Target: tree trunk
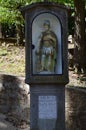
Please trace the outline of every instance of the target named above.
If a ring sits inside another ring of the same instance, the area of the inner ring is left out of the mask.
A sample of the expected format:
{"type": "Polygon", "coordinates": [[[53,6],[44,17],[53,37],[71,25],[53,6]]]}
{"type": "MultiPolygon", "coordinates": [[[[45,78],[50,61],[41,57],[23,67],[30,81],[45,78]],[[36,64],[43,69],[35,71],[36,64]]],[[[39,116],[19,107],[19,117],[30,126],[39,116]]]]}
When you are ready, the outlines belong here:
{"type": "Polygon", "coordinates": [[[2,34],[1,25],[0,23],[0,38],[2,38],[2,34]]]}
{"type": "Polygon", "coordinates": [[[16,25],[17,37],[17,45],[23,45],[23,37],[22,26],[18,24],[19,25],[16,25]]]}
{"type": "Polygon", "coordinates": [[[78,72],[79,71],[85,70],[86,64],[86,48],[85,33],[85,0],[74,0],[75,10],[75,32],[74,36],[75,40],[75,47],[74,54],[75,68],[78,72]]]}

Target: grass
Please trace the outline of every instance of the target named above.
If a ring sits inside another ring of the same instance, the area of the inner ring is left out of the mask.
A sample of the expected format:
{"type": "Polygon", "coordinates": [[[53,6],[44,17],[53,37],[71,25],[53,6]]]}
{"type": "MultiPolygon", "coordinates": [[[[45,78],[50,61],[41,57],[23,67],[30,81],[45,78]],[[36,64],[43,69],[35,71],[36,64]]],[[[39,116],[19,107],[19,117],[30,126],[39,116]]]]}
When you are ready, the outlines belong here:
{"type": "Polygon", "coordinates": [[[24,48],[26,47],[18,46],[14,46],[10,45],[12,46],[8,45],[10,46],[0,46],[0,73],[4,73],[17,75],[18,76],[25,76],[25,53],[24,48]]]}
{"type": "Polygon", "coordinates": [[[3,49],[0,49],[0,56],[4,56],[7,55],[7,50],[5,48],[1,48],[3,49]]]}

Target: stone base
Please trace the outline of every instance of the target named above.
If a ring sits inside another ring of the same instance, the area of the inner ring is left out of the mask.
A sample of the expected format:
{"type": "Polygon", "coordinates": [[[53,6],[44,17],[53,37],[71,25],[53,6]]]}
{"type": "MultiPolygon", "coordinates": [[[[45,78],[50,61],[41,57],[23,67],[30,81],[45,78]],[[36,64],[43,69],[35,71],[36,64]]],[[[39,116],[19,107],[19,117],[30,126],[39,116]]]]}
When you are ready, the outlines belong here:
{"type": "Polygon", "coordinates": [[[65,86],[63,85],[64,86],[56,85],[31,85],[30,88],[30,130],[49,130],[47,129],[52,130],[65,130],[65,86]]]}

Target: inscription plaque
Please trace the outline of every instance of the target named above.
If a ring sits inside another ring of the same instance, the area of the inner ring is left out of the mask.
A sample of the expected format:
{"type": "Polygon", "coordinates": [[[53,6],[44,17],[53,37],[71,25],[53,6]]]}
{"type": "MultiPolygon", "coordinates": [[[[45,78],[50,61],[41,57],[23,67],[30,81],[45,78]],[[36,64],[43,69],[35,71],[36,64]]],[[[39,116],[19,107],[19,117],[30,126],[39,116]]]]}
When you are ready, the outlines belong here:
{"type": "Polygon", "coordinates": [[[39,96],[38,101],[39,99],[38,108],[39,110],[38,115],[39,113],[38,117],[39,115],[39,119],[56,119],[57,117],[57,101],[56,96],[39,96]]]}

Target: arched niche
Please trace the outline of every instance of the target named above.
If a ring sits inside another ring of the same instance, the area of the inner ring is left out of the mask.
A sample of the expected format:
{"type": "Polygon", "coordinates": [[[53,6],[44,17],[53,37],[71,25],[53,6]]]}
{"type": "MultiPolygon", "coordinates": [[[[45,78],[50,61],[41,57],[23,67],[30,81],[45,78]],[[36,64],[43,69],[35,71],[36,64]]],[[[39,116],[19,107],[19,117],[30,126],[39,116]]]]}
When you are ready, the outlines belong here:
{"type": "MultiPolygon", "coordinates": [[[[45,20],[49,20],[50,22],[50,28],[55,34],[57,38],[57,42],[56,57],[55,73],[54,74],[62,74],[62,39],[61,35],[62,37],[62,32],[61,23],[58,17],[52,13],[44,12],[45,13],[41,13],[35,17],[32,23],[32,44],[34,49],[32,49],[32,68],[33,74],[44,74],[42,73],[37,73],[36,68],[36,60],[37,60],[35,52],[37,48],[37,46],[38,38],[43,31],[44,31],[43,29],[43,25],[45,20]]],[[[49,73],[44,73],[47,74],[49,73]]],[[[52,74],[54,73],[50,73],[52,74]]]]}

